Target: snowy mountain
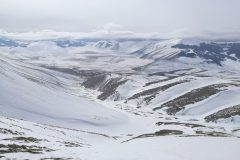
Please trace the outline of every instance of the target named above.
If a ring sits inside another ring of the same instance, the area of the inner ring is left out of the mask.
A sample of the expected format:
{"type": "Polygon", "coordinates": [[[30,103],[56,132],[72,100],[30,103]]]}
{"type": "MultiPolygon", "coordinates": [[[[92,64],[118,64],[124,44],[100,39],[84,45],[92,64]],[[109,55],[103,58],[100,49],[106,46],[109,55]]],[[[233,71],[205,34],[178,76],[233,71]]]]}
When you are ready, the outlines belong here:
{"type": "Polygon", "coordinates": [[[228,43],[224,42],[226,43],[201,43],[198,45],[190,45],[178,44],[175,46],[172,47],[182,49],[182,51],[179,55],[179,57],[189,57],[193,58],[198,57],[203,59],[208,60],[209,63],[215,63],[219,65],[223,65],[221,63],[227,59],[240,62],[239,61],[240,55],[240,43],[228,43]]]}
{"type": "Polygon", "coordinates": [[[223,65],[221,63],[227,59],[235,61],[239,61],[240,43],[238,42],[213,42],[209,41],[193,40],[189,41],[182,39],[174,39],[166,40],[154,39],[150,40],[140,39],[121,39],[111,40],[89,39],[65,39],[33,40],[35,41],[27,40],[16,40],[2,37],[0,40],[0,47],[19,47],[26,48],[36,43],[52,43],[57,46],[61,48],[77,48],[94,47],[97,49],[108,49],[117,51],[121,52],[124,51],[134,55],[142,58],[155,59],[170,59],[178,57],[200,58],[210,63],[215,63],[219,65],[223,65]],[[190,41],[196,41],[195,44],[190,41]]]}
{"type": "Polygon", "coordinates": [[[94,45],[99,48],[108,49],[117,50],[119,47],[119,43],[115,41],[108,41],[104,40],[106,41],[99,41],[94,45]]]}
{"type": "Polygon", "coordinates": [[[198,43],[191,43],[181,39],[73,39],[61,38],[34,40],[13,39],[2,37],[0,43],[0,157],[4,158],[37,159],[105,159],[170,159],[174,160],[179,159],[238,159],[238,154],[240,131],[239,123],[240,119],[240,42],[231,42],[193,41],[198,43]],[[149,152],[145,151],[148,146],[149,152]]]}

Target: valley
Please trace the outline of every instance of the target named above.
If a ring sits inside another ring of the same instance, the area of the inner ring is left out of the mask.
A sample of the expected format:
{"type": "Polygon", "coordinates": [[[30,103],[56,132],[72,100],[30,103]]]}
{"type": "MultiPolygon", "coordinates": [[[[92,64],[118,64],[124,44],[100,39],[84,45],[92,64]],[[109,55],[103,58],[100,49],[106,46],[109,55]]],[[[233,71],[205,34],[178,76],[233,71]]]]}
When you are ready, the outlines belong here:
{"type": "Polygon", "coordinates": [[[150,40],[95,40],[69,40],[55,39],[30,41],[1,39],[0,52],[0,158],[12,158],[25,159],[26,155],[32,159],[118,159],[165,159],[174,160],[180,158],[201,160],[211,153],[211,159],[236,159],[240,142],[240,81],[239,56],[240,52],[239,43],[205,42],[196,45],[184,44],[183,40],[177,39],[162,40],[158,39],[150,40]]]}

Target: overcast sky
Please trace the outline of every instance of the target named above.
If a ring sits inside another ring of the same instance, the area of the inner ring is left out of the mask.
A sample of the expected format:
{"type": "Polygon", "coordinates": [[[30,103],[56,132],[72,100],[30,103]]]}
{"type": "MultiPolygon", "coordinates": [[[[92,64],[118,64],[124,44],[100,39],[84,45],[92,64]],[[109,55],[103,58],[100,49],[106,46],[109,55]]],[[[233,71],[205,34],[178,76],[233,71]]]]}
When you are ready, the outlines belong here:
{"type": "Polygon", "coordinates": [[[9,31],[21,31],[51,30],[73,32],[89,32],[95,30],[99,30],[103,28],[106,30],[116,29],[129,30],[139,32],[168,32],[189,31],[193,32],[198,31],[206,31],[229,32],[240,31],[240,0],[0,0],[0,28],[9,31]]]}

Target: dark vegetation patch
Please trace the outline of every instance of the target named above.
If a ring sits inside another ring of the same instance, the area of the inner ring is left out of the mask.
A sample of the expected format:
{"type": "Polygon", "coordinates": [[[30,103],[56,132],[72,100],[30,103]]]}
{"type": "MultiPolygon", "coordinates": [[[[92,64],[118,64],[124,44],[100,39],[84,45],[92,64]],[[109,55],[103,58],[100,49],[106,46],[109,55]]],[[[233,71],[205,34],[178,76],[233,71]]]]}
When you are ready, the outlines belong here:
{"type": "Polygon", "coordinates": [[[186,105],[193,104],[201,101],[208,98],[213,95],[217,94],[217,93],[222,91],[226,89],[223,89],[229,85],[230,84],[214,84],[216,85],[211,85],[196,89],[193,90],[185,94],[167,102],[163,104],[159,107],[154,108],[153,110],[155,111],[162,108],[167,108],[167,114],[171,115],[175,115],[178,112],[185,108],[186,105]]]}
{"type": "Polygon", "coordinates": [[[237,105],[232,107],[226,108],[210,115],[206,117],[205,118],[206,121],[209,122],[214,122],[220,119],[222,119],[231,118],[229,117],[240,115],[240,105],[237,105]]]}
{"type": "Polygon", "coordinates": [[[81,144],[76,142],[75,142],[64,141],[60,143],[63,143],[65,147],[82,147],[83,144],[81,144]]]}
{"type": "Polygon", "coordinates": [[[186,69],[172,70],[173,71],[163,72],[157,72],[149,74],[149,76],[165,76],[171,74],[176,74],[178,72],[185,71],[189,71],[193,69],[194,68],[188,68],[186,69]]]}
{"type": "Polygon", "coordinates": [[[189,127],[193,128],[206,127],[206,126],[198,124],[191,123],[187,123],[175,122],[158,122],[155,124],[159,126],[162,125],[177,125],[182,126],[189,127]]]}
{"type": "Polygon", "coordinates": [[[160,91],[164,91],[176,85],[184,83],[189,82],[189,80],[183,80],[175,82],[168,84],[166,84],[166,85],[154,88],[143,91],[134,95],[127,99],[129,100],[136,99],[140,97],[146,96],[148,96],[144,98],[144,101],[147,103],[149,103],[152,99],[156,97],[156,96],[160,91]]]}
{"type": "Polygon", "coordinates": [[[239,129],[235,129],[231,131],[233,132],[237,132],[240,131],[240,127],[239,129]]]}
{"type": "Polygon", "coordinates": [[[0,154],[13,153],[17,153],[21,152],[35,154],[42,154],[44,152],[50,152],[55,150],[53,150],[45,147],[33,146],[19,145],[15,144],[11,144],[3,145],[5,144],[0,144],[0,154]]]}
{"type": "Polygon", "coordinates": [[[0,133],[5,134],[19,135],[24,135],[24,133],[22,132],[14,131],[9,129],[1,128],[0,129],[0,133]]]}
{"type": "Polygon", "coordinates": [[[135,139],[142,138],[154,137],[163,136],[179,135],[182,135],[183,133],[183,131],[177,130],[164,129],[159,131],[158,131],[154,133],[144,134],[138,136],[130,139],[123,142],[122,143],[130,141],[135,139]]]}
{"type": "Polygon", "coordinates": [[[101,74],[103,75],[97,75],[89,78],[85,81],[82,83],[82,87],[83,86],[90,89],[95,89],[105,82],[105,81],[107,77],[105,74],[101,74]]]}
{"type": "Polygon", "coordinates": [[[200,131],[195,131],[196,134],[201,136],[216,137],[231,137],[232,135],[226,133],[213,131],[202,131],[198,130],[200,131]]]}
{"type": "Polygon", "coordinates": [[[146,67],[144,66],[139,66],[141,67],[136,67],[132,68],[132,70],[137,71],[141,71],[146,67]]]}
{"type": "Polygon", "coordinates": [[[158,80],[146,83],[144,87],[154,84],[164,82],[177,78],[179,76],[169,76],[168,78],[160,80],[158,80]]]}
{"type": "Polygon", "coordinates": [[[41,141],[43,140],[41,140],[36,138],[30,137],[15,137],[6,139],[3,140],[15,141],[20,142],[29,143],[34,142],[32,143],[37,143],[41,141]]]}
{"type": "Polygon", "coordinates": [[[122,80],[122,78],[120,77],[116,78],[112,78],[105,82],[99,89],[99,91],[100,91],[103,93],[98,96],[98,99],[102,100],[106,100],[107,98],[115,93],[117,88],[121,85],[122,85],[128,81],[129,80],[122,80]]]}
{"type": "Polygon", "coordinates": [[[102,71],[92,70],[80,70],[77,68],[66,68],[54,66],[50,66],[44,65],[42,67],[52,70],[68,74],[76,76],[86,77],[88,78],[103,74],[103,72],[102,71]]]}

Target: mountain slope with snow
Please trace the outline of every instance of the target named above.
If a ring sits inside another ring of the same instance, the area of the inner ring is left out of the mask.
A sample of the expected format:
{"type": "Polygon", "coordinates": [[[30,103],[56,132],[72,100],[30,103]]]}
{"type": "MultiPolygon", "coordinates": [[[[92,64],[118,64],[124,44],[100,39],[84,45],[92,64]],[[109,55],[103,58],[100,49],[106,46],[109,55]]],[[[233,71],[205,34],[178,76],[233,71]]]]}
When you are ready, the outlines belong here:
{"type": "Polygon", "coordinates": [[[61,86],[63,82],[57,81],[55,84],[53,79],[58,80],[53,73],[44,73],[36,67],[32,68],[27,68],[30,66],[20,66],[23,64],[14,64],[14,61],[1,56],[0,68],[2,68],[2,72],[0,76],[1,81],[0,85],[1,89],[0,98],[1,113],[6,116],[15,117],[20,119],[24,119],[40,123],[46,123],[54,125],[59,125],[65,127],[73,126],[77,128],[82,126],[86,124],[90,124],[98,126],[114,124],[121,123],[125,116],[113,111],[93,102],[87,100],[64,92],[64,90],[54,89],[61,86]],[[29,77],[26,72],[33,72],[29,77]],[[56,88],[47,88],[52,86],[56,88]],[[46,84],[51,82],[54,84],[46,84]]]}
{"type": "Polygon", "coordinates": [[[166,40],[156,39],[68,39],[61,38],[34,40],[5,39],[1,41],[0,54],[0,152],[4,158],[12,158],[16,155],[21,159],[27,158],[34,159],[48,158],[99,159],[159,159],[159,158],[176,160],[177,159],[238,159],[239,134],[240,110],[240,71],[238,67],[239,63],[239,42],[201,42],[197,44],[188,43],[182,39],[170,39],[166,40]],[[198,156],[202,152],[212,154],[207,156],[198,156]],[[182,149],[175,146],[186,144],[182,149]],[[149,152],[145,152],[145,146],[149,147],[149,152]],[[225,144],[220,146],[219,138],[225,144]],[[232,148],[226,152],[226,148],[232,148]]]}

